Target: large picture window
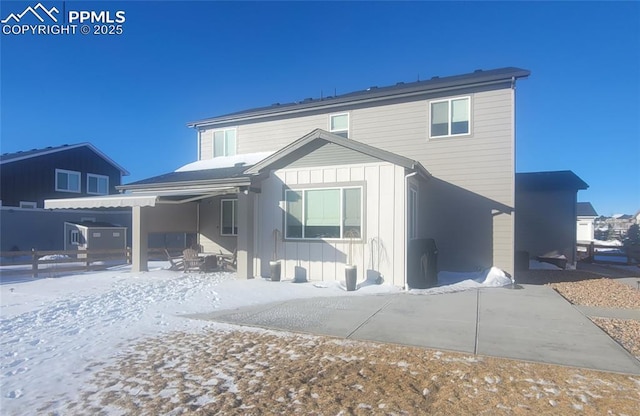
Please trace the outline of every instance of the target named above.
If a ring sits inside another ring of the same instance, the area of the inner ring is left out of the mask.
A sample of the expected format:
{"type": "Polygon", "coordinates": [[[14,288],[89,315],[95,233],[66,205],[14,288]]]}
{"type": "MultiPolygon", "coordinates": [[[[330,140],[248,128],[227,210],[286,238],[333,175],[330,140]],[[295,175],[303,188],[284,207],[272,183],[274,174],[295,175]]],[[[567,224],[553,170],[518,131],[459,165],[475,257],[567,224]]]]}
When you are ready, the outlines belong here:
{"type": "Polygon", "coordinates": [[[237,225],[237,199],[222,199],[221,202],[221,235],[236,236],[238,232],[237,225]]]}
{"type": "Polygon", "coordinates": [[[234,156],[236,153],[236,129],[226,129],[214,131],[213,146],[213,157],[230,156],[234,156]]]}
{"type": "Polygon", "coordinates": [[[55,191],[72,192],[79,193],[80,191],[81,176],[80,172],[64,170],[62,169],[55,169],[55,191]]]}
{"type": "Polygon", "coordinates": [[[470,97],[465,97],[432,102],[430,106],[430,137],[436,137],[451,136],[469,134],[470,130],[470,97]]]}
{"type": "Polygon", "coordinates": [[[285,190],[286,205],[285,228],[285,237],[295,239],[358,238],[362,237],[362,187],[350,187],[348,188],[332,188],[297,190],[285,190]]]}
{"type": "Polygon", "coordinates": [[[92,174],[87,174],[87,193],[90,194],[104,195],[108,194],[109,184],[109,178],[108,176],[92,174]]]}

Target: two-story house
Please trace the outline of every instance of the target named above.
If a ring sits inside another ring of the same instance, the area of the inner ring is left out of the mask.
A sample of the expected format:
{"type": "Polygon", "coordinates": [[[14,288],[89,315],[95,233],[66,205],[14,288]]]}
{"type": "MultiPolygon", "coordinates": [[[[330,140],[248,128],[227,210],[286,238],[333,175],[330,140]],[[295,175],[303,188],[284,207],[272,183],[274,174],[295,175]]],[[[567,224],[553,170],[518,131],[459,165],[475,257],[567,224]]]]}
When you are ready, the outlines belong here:
{"type": "Polygon", "coordinates": [[[117,222],[126,226],[130,225],[131,212],[91,212],[52,212],[43,210],[45,199],[60,198],[98,196],[118,193],[116,188],[121,185],[121,177],[130,173],[90,143],[79,143],[4,154],[0,155],[0,194],[2,209],[0,220],[2,238],[1,243],[2,250],[28,250],[32,248],[43,250],[63,249],[67,243],[64,237],[64,223],[90,221],[117,222]]]}
{"type": "MultiPolygon", "coordinates": [[[[275,257],[282,261],[285,277],[292,277],[301,269],[311,280],[342,280],[345,263],[357,263],[361,280],[372,270],[396,286],[407,286],[408,275],[420,272],[420,253],[412,249],[423,238],[433,238],[437,243],[440,269],[464,271],[496,266],[513,273],[514,254],[515,156],[515,80],[528,77],[529,71],[517,68],[504,68],[363,90],[343,95],[257,108],[190,122],[197,135],[198,161],[170,173],[119,187],[127,192],[114,204],[133,207],[134,270],[145,270],[147,238],[150,232],[196,232],[203,250],[212,252],[237,250],[238,274],[242,277],[266,276],[269,272],[268,262],[275,257]]],[[[55,203],[50,207],[100,207],[102,198],[83,198],[85,202],[68,200],[55,203]]]]}

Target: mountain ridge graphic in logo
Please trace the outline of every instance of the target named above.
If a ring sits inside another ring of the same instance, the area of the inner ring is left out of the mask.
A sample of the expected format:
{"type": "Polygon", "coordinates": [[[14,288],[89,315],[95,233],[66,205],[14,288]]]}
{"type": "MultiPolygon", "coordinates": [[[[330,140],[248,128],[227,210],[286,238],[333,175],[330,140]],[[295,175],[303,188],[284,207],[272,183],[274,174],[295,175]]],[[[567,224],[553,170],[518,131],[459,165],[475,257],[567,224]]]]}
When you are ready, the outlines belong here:
{"type": "Polygon", "coordinates": [[[42,23],[46,20],[35,10],[39,10],[51,19],[54,23],[58,22],[57,18],[53,15],[54,12],[59,14],[59,10],[54,6],[49,10],[39,2],[35,7],[28,6],[22,13],[17,14],[11,13],[4,19],[0,21],[1,23],[5,24],[12,20],[16,23],[19,23],[22,18],[28,13],[30,13],[42,23]]]}

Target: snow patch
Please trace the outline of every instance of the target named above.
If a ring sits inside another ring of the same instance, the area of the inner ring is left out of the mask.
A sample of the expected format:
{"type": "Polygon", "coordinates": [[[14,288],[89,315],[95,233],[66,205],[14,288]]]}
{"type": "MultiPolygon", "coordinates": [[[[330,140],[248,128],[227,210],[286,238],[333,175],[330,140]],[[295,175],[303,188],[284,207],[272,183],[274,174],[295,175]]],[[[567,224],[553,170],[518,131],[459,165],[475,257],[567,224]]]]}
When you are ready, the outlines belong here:
{"type": "Polygon", "coordinates": [[[231,156],[217,157],[210,159],[193,162],[176,169],[175,172],[183,172],[205,170],[224,168],[233,167],[237,165],[246,166],[247,168],[266,158],[274,152],[260,152],[258,153],[254,153],[242,154],[231,156]]]}

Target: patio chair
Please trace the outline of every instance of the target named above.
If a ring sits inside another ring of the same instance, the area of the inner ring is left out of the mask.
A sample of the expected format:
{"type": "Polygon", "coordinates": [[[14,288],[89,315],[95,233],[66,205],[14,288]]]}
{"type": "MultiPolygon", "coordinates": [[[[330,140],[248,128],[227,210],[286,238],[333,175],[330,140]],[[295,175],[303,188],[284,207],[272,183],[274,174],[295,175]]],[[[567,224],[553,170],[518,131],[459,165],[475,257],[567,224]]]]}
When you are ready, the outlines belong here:
{"type": "Polygon", "coordinates": [[[237,266],[237,248],[231,253],[233,254],[223,254],[221,250],[219,257],[222,268],[226,270],[229,265],[233,270],[236,270],[237,266]]]}
{"type": "Polygon", "coordinates": [[[184,268],[184,261],[182,256],[174,257],[172,257],[168,250],[164,249],[167,259],[169,262],[171,266],[170,266],[169,270],[183,270],[184,268]]]}
{"type": "Polygon", "coordinates": [[[204,258],[200,257],[195,249],[188,248],[183,251],[184,271],[190,271],[194,270],[201,271],[201,266],[204,262],[204,258]]]}

